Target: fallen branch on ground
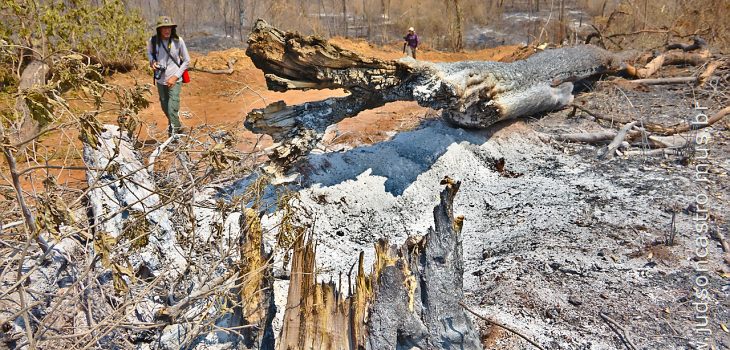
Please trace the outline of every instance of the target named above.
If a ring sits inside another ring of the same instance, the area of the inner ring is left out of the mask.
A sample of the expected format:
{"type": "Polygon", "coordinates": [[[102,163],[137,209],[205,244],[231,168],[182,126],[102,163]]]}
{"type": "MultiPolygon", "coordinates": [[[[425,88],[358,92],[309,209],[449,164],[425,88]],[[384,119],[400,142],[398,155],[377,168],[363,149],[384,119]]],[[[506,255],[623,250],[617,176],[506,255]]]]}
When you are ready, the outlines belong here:
{"type": "Polygon", "coordinates": [[[678,49],[680,49],[686,52],[696,50],[702,48],[706,45],[706,41],[703,39],[699,37],[695,37],[692,44],[685,44],[679,43],[671,44],[667,46],[667,50],[678,49]]]}
{"type": "Polygon", "coordinates": [[[718,230],[716,229],[710,231],[710,235],[711,237],[719,242],[724,252],[724,259],[723,259],[726,264],[730,265],[730,245],[725,238],[724,234],[718,230]]]}
{"type": "MultiPolygon", "coordinates": [[[[552,135],[541,134],[540,137],[543,141],[555,140],[556,141],[562,141],[586,143],[598,143],[613,140],[617,136],[619,132],[615,130],[609,130],[605,131],[588,133],[571,133],[552,135]]],[[[630,140],[640,135],[638,131],[632,131],[628,135],[630,140]]]]}
{"type": "Polygon", "coordinates": [[[696,85],[699,87],[703,86],[709,79],[714,73],[715,70],[725,64],[725,61],[721,60],[717,60],[710,63],[702,74],[699,75],[696,85]]]}
{"type": "Polygon", "coordinates": [[[646,79],[628,80],[627,82],[635,84],[654,85],[667,85],[674,84],[695,83],[698,81],[698,77],[671,77],[667,78],[660,78],[646,79]]]}
{"type": "Polygon", "coordinates": [[[599,159],[610,159],[614,157],[615,152],[627,136],[628,132],[638,123],[635,121],[630,123],[626,124],[621,128],[612,141],[606,148],[600,151],[598,155],[599,159]]]}
{"type": "Polygon", "coordinates": [[[154,171],[154,166],[157,158],[171,142],[177,138],[177,135],[173,135],[175,136],[171,136],[155,149],[150,156],[148,162],[148,171],[151,173],[155,172],[154,171]]]}
{"type": "Polygon", "coordinates": [[[667,155],[680,155],[681,153],[678,149],[664,148],[657,148],[659,149],[643,150],[637,150],[621,151],[626,156],[646,156],[667,155]]]}
{"type": "Polygon", "coordinates": [[[633,343],[628,336],[626,329],[619,324],[614,320],[604,313],[600,311],[599,316],[607,323],[612,331],[617,334],[628,350],[637,350],[638,348],[633,343]]]}
{"type": "MultiPolygon", "coordinates": [[[[707,123],[697,124],[685,124],[668,127],[659,124],[644,122],[642,127],[647,131],[664,136],[669,136],[692,130],[702,129],[703,128],[708,127],[721,120],[730,113],[730,106],[728,106],[719,111],[712,116],[708,118],[707,123]]],[[[595,118],[601,120],[619,123],[628,123],[628,120],[606,116],[600,113],[594,112],[576,104],[572,104],[573,108],[583,111],[595,118]]],[[[579,136],[572,139],[565,139],[565,141],[588,142],[592,141],[580,141],[579,136]]],[[[561,141],[558,137],[552,136],[551,138],[561,141]]],[[[568,135],[578,135],[576,134],[565,134],[568,135]]]]}
{"type": "Polygon", "coordinates": [[[512,333],[520,337],[534,346],[539,349],[544,350],[542,346],[527,337],[520,332],[514,329],[503,324],[481,315],[471,309],[466,305],[462,302],[459,302],[459,305],[463,307],[467,311],[477,317],[491,324],[495,325],[512,333]]]}
{"type": "Polygon", "coordinates": [[[663,135],[667,136],[689,131],[692,130],[696,130],[708,127],[721,120],[729,114],[730,114],[730,106],[727,106],[710,117],[708,119],[706,123],[697,124],[693,123],[689,123],[672,127],[666,127],[656,124],[649,125],[645,125],[645,128],[650,131],[663,135]]]}
{"type": "Polygon", "coordinates": [[[703,64],[708,61],[711,56],[710,52],[707,50],[696,53],[690,53],[679,51],[672,51],[661,54],[653,59],[643,68],[639,68],[629,65],[627,66],[626,70],[629,75],[639,78],[647,78],[654,75],[662,66],[687,64],[697,66],[703,64]]]}

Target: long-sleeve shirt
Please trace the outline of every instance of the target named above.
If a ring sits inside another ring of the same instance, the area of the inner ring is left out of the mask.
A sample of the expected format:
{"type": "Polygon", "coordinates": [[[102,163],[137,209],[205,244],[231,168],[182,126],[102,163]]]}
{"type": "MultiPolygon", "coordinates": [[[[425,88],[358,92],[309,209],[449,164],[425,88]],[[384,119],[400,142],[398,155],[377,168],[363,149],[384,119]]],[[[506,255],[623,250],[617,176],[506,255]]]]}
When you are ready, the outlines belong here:
{"type": "Polygon", "coordinates": [[[147,53],[150,64],[156,60],[160,66],[166,67],[165,73],[155,83],[164,85],[168,79],[175,75],[179,79],[188,67],[190,62],[190,57],[186,45],[182,38],[167,40],[158,38],[157,42],[156,59],[153,55],[152,43],[152,39],[149,40],[147,44],[147,53]],[[169,46],[170,55],[168,55],[166,50],[169,46]]]}
{"type": "Polygon", "coordinates": [[[419,39],[416,33],[408,33],[404,38],[404,39],[411,48],[415,48],[417,47],[419,43],[419,39]]]}

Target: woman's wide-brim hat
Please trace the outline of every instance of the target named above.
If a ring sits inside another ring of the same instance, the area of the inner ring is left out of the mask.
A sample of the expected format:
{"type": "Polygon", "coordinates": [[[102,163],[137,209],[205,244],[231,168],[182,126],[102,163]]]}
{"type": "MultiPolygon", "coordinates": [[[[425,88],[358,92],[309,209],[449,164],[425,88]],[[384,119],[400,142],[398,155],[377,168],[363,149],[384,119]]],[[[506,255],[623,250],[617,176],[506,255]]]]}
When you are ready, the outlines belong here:
{"type": "Polygon", "coordinates": [[[168,16],[159,16],[157,20],[156,27],[154,28],[158,29],[164,27],[175,27],[177,26],[172,19],[168,16]]]}

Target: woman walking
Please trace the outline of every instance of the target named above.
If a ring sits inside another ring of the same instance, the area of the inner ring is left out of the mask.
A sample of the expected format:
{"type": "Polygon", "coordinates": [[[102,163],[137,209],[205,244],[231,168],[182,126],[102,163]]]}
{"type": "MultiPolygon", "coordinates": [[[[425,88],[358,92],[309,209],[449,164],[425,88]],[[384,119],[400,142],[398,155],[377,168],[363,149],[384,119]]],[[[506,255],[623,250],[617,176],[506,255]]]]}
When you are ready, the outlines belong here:
{"type": "Polygon", "coordinates": [[[155,71],[154,78],[158,91],[162,109],[168,120],[168,135],[172,136],[181,133],[182,125],[179,118],[180,96],[182,85],[182,77],[188,67],[190,59],[186,46],[182,38],[176,34],[176,25],[169,16],[162,16],[157,19],[156,30],[156,35],[151,38],[147,46],[147,51],[150,67],[155,71]]]}

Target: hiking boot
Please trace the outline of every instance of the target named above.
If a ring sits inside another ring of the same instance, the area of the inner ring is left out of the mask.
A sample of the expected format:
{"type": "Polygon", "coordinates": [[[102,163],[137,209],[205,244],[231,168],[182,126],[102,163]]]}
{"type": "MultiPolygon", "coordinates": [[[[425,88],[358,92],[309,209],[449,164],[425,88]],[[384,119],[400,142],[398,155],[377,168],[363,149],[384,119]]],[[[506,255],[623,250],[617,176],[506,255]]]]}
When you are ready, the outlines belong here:
{"type": "Polygon", "coordinates": [[[184,135],[188,134],[189,131],[190,130],[184,127],[179,127],[181,128],[172,129],[168,129],[168,136],[171,137],[177,135],[184,135]]]}

